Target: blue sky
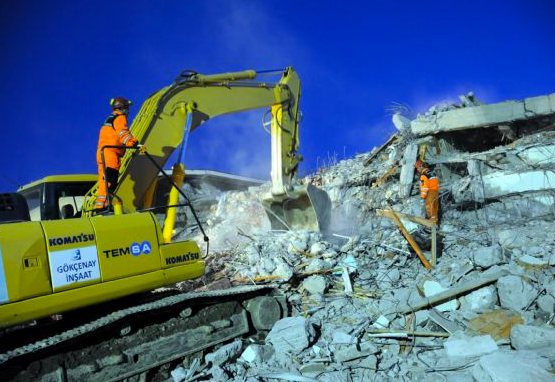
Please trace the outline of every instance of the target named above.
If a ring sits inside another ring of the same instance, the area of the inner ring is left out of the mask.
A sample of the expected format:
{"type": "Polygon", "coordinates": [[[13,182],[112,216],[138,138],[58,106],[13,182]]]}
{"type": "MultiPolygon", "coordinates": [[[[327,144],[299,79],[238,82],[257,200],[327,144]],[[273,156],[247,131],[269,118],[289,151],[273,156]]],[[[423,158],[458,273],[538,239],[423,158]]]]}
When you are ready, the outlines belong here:
{"type": "MultiPolygon", "coordinates": [[[[74,1],[2,0],[0,4],[0,113],[2,120],[0,191],[14,190],[16,186],[52,174],[96,172],[95,153],[100,125],[109,113],[109,99],[120,94],[135,101],[132,117],[148,96],[169,83],[185,68],[207,73],[253,69],[259,70],[293,66],[299,72],[302,82],[301,106],[304,117],[301,130],[302,173],[313,171],[334,154],[340,159],[370,150],[384,141],[393,130],[388,109],[393,103],[406,104],[418,113],[438,102],[457,99],[458,95],[473,90],[479,99],[494,102],[555,92],[555,3],[551,1],[363,1],[340,2],[334,1],[277,2],[261,1],[74,1]]],[[[270,162],[270,139],[260,125],[261,111],[214,119],[190,136],[186,167],[227,171],[264,178],[268,177],[270,162]]]]}

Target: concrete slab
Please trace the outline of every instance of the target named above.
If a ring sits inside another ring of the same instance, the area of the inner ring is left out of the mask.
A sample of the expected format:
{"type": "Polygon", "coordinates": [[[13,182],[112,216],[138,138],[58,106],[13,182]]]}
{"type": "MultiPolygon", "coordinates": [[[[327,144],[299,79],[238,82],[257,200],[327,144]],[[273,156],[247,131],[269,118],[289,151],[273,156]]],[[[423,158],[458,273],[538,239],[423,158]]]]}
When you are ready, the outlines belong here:
{"type": "Polygon", "coordinates": [[[545,327],[541,327],[529,325],[515,325],[511,330],[511,343],[514,348],[519,350],[524,349],[550,348],[555,349],[555,329],[545,327]]]}
{"type": "Polygon", "coordinates": [[[497,351],[497,345],[490,335],[483,335],[474,337],[459,339],[450,339],[444,343],[444,347],[449,358],[454,358],[477,357],[497,351]]]}
{"type": "Polygon", "coordinates": [[[549,361],[533,352],[527,351],[512,351],[508,352],[498,352],[481,357],[479,361],[475,366],[473,370],[473,375],[476,381],[485,382],[521,382],[525,381],[544,382],[553,382],[555,378],[552,373],[548,371],[551,366],[549,361]]]}
{"type": "Polygon", "coordinates": [[[543,116],[555,114],[555,94],[547,95],[529,98],[518,101],[507,101],[499,103],[462,108],[444,111],[434,115],[426,116],[422,116],[411,122],[411,130],[414,134],[419,136],[432,134],[445,131],[451,131],[469,129],[502,124],[525,119],[536,116],[543,116]]]}
{"type": "Polygon", "coordinates": [[[539,96],[527,98],[524,100],[525,106],[526,111],[535,115],[543,115],[550,114],[555,112],[555,94],[552,94],[548,96],[539,96]]]}
{"type": "Polygon", "coordinates": [[[498,172],[489,174],[482,176],[482,181],[475,182],[476,186],[482,190],[476,190],[480,195],[483,191],[484,198],[492,198],[514,194],[536,191],[551,190],[555,188],[555,173],[551,171],[536,170],[534,171],[510,173],[504,172],[498,172]]]}
{"type": "Polygon", "coordinates": [[[316,334],[312,324],[303,317],[287,317],[277,322],[269,333],[265,340],[267,344],[272,344],[276,352],[284,353],[289,352],[295,354],[299,353],[310,345],[316,334]]]}

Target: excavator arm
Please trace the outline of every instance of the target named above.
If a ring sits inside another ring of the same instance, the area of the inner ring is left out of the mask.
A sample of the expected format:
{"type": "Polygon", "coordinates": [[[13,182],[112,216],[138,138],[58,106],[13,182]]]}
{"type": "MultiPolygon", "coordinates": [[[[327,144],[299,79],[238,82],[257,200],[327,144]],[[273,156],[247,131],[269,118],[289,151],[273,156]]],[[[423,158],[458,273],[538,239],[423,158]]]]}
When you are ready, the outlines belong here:
{"type": "MultiPolygon", "coordinates": [[[[326,193],[312,186],[297,185],[297,170],[302,157],[298,154],[299,142],[299,115],[300,81],[296,72],[290,67],[283,70],[280,82],[274,83],[253,81],[259,75],[253,70],[231,73],[203,75],[188,71],[181,74],[172,85],[164,88],[154,94],[144,102],[130,129],[134,136],[148,148],[148,152],[160,167],[164,166],[175,149],[184,142],[185,134],[193,131],[206,121],[220,115],[262,108],[271,108],[272,116],[271,126],[272,164],[271,172],[272,184],[271,192],[262,199],[274,229],[299,228],[318,230],[324,228],[329,220],[330,203],[326,193]]],[[[138,155],[129,149],[123,158],[116,197],[122,201],[124,213],[130,213],[149,205],[148,190],[158,176],[158,171],[144,155],[138,155]]],[[[99,185],[95,185],[88,194],[87,209],[91,209],[99,185]]]]}

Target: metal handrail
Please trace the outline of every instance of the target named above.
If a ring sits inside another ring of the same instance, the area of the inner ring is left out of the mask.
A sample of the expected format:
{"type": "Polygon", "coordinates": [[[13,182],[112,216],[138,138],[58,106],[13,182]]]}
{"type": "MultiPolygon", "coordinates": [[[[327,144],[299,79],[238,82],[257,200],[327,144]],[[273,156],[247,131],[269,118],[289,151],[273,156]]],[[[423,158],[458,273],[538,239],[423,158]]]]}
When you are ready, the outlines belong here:
{"type": "MultiPolygon", "coordinates": [[[[154,165],[158,170],[170,183],[174,187],[175,187],[180,194],[186,201],[190,209],[199,228],[203,235],[203,240],[207,243],[207,247],[206,252],[208,254],[209,243],[209,239],[204,230],[196,212],[189,199],[183,191],[178,187],[170,176],[166,174],[164,170],[159,166],[149,153],[145,151],[144,153],[147,157],[154,165]]],[[[101,157],[103,172],[103,180],[105,184],[106,190],[106,196],[108,203],[108,207],[112,206],[111,201],[110,193],[108,191],[108,183],[106,175],[106,168],[105,161],[104,150],[110,148],[128,150],[126,149],[137,150],[141,148],[137,146],[133,146],[129,147],[124,145],[106,145],[101,148],[101,157]]],[[[174,206],[166,206],[166,208],[172,207],[174,206]]]]}

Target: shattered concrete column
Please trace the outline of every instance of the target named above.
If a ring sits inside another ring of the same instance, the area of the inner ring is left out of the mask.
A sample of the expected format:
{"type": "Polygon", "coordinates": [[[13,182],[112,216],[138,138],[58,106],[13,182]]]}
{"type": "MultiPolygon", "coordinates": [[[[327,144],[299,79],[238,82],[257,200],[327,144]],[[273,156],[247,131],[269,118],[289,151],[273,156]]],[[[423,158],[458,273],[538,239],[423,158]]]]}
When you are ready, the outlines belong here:
{"type": "Polygon", "coordinates": [[[414,174],[414,166],[417,159],[418,151],[418,145],[414,144],[409,144],[406,148],[404,154],[402,162],[403,163],[400,176],[400,180],[399,195],[402,198],[406,198],[410,196],[410,192],[412,185],[414,174]]]}
{"type": "Polygon", "coordinates": [[[481,178],[482,176],[481,168],[482,164],[480,160],[469,160],[467,166],[468,172],[473,180],[471,184],[472,190],[475,200],[479,202],[483,202],[485,198],[484,191],[483,183],[481,178]]]}

